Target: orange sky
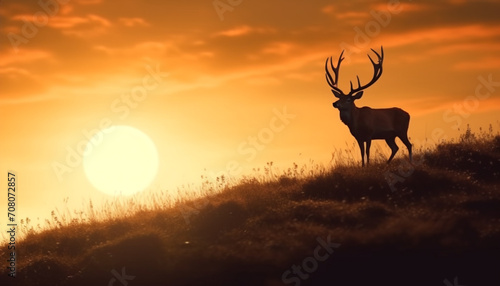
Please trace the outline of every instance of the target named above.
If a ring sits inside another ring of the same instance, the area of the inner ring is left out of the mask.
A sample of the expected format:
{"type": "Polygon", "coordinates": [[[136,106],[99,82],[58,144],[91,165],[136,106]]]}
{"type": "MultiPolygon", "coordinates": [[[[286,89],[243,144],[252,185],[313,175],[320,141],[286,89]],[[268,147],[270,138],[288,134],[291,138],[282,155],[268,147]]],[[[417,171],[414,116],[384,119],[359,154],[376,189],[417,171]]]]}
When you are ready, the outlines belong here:
{"type": "MultiPolygon", "coordinates": [[[[435,138],[454,137],[470,123],[473,129],[493,127],[500,130],[497,113],[500,109],[500,32],[500,1],[395,1],[226,1],[159,1],[47,0],[43,8],[37,1],[2,0],[0,4],[0,129],[2,138],[0,142],[0,182],[5,186],[7,170],[14,170],[19,176],[19,217],[44,217],[67,196],[78,206],[83,198],[98,198],[99,194],[87,181],[79,164],[62,174],[54,171],[54,164],[66,164],[68,154],[104,123],[133,126],[150,136],[157,146],[160,157],[160,170],[152,188],[165,189],[183,183],[196,181],[203,174],[217,174],[236,164],[244,175],[272,160],[275,165],[288,167],[294,162],[306,163],[311,161],[328,164],[333,149],[352,145],[354,139],[331,104],[334,100],[324,76],[324,61],[329,56],[337,57],[346,48],[346,58],[341,67],[340,87],[345,88],[359,74],[363,83],[371,79],[372,69],[366,53],[383,45],[385,53],[384,72],[380,80],[366,91],[358,106],[385,107],[399,106],[412,114],[409,133],[412,142],[416,144],[435,138]],[[258,150],[252,146],[249,138],[274,129],[258,150]],[[277,114],[286,110],[288,118],[278,121],[277,114]]],[[[381,152],[389,152],[384,144],[380,143],[381,152]]],[[[0,203],[5,206],[5,196],[0,196],[0,203]]]]}

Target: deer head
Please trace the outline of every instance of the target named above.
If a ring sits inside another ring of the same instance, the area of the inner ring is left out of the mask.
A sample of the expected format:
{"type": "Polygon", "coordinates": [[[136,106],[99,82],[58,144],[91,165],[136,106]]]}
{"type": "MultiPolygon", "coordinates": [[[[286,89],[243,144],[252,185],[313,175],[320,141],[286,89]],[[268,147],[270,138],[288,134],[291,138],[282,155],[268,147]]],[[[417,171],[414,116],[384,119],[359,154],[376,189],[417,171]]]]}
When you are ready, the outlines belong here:
{"type": "MultiPolygon", "coordinates": [[[[382,68],[383,60],[384,56],[383,47],[381,47],[381,55],[372,49],[372,51],[376,54],[378,58],[378,62],[376,64],[368,54],[368,56],[374,68],[374,74],[372,80],[368,83],[362,86],[360,82],[359,76],[357,76],[358,87],[354,88],[351,80],[350,85],[351,91],[347,94],[338,88],[338,83],[339,71],[340,65],[343,60],[343,55],[344,51],[342,51],[337,63],[336,68],[333,64],[332,57],[328,58],[325,63],[326,79],[330,87],[333,94],[338,100],[333,103],[333,107],[339,109],[341,113],[342,118],[345,111],[344,117],[348,115],[355,105],[354,106],[354,101],[361,98],[363,94],[363,90],[369,87],[377,81],[380,77],[382,73],[382,68]],[[329,64],[334,74],[334,79],[327,68],[329,64]]],[[[344,118],[341,119],[344,121],[344,118]]]]}

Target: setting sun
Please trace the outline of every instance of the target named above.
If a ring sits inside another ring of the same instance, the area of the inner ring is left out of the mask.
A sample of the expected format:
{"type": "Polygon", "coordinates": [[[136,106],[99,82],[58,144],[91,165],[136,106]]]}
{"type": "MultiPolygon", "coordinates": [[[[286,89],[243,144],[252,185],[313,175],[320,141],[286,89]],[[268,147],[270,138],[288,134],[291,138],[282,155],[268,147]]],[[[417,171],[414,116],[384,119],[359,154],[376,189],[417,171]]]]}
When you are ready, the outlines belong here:
{"type": "Polygon", "coordinates": [[[100,131],[89,141],[83,161],[83,165],[86,176],[93,186],[103,192],[110,195],[131,195],[141,191],[148,187],[157,174],[159,162],[158,161],[158,154],[155,145],[147,135],[140,131],[132,127],[126,126],[115,126],[108,129],[100,131]]]}

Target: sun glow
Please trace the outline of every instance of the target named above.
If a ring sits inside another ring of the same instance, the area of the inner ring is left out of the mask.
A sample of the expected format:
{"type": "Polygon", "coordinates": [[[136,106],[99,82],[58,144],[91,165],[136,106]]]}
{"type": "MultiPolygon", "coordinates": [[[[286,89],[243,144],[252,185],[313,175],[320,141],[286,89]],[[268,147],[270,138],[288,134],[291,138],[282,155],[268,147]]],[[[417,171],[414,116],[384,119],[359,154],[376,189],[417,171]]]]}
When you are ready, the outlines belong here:
{"type": "Polygon", "coordinates": [[[157,175],[159,163],[158,154],[156,147],[152,140],[145,134],[137,129],[129,126],[115,126],[108,129],[102,130],[93,136],[87,145],[87,151],[88,155],[83,159],[83,165],[86,176],[92,185],[99,190],[110,195],[132,195],[143,190],[149,186],[157,175]]]}

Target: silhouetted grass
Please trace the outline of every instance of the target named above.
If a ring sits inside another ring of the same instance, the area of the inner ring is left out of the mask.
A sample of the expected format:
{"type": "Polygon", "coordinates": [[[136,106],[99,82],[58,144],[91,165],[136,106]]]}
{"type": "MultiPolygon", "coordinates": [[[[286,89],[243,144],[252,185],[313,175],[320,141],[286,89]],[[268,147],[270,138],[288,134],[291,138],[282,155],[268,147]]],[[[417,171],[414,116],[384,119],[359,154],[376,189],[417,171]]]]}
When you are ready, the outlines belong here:
{"type": "MultiPolygon", "coordinates": [[[[377,161],[365,169],[351,163],[330,168],[316,167],[311,170],[296,166],[278,172],[270,162],[264,169],[264,174],[246,178],[236,184],[227,184],[227,178],[221,178],[214,183],[206,182],[201,192],[207,196],[176,202],[162,202],[160,195],[154,198],[154,204],[147,206],[131,200],[109,206],[111,210],[97,210],[90,204],[87,214],[72,219],[54,213],[52,227],[40,232],[32,231],[19,243],[16,285],[108,285],[113,276],[112,269],[120,273],[124,266],[127,275],[136,276],[127,285],[284,285],[281,274],[295,264],[300,266],[306,257],[312,257],[319,237],[325,240],[329,237],[342,245],[299,285],[443,285],[444,278],[452,281],[457,275],[461,285],[495,285],[500,283],[500,246],[500,136],[473,136],[469,134],[456,142],[443,143],[434,150],[415,156],[423,163],[412,166],[400,158],[387,165],[377,161]],[[408,171],[392,190],[385,178],[387,173],[400,174],[403,167],[408,171]]],[[[0,277],[1,286],[13,282],[4,272],[0,277]]],[[[0,256],[6,258],[6,247],[1,247],[0,256]]]]}

